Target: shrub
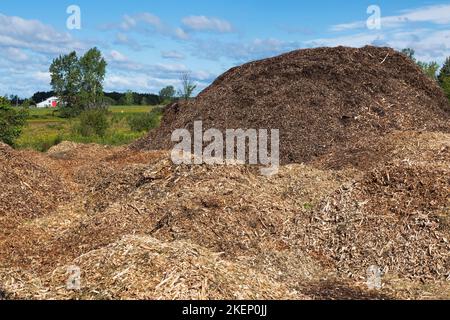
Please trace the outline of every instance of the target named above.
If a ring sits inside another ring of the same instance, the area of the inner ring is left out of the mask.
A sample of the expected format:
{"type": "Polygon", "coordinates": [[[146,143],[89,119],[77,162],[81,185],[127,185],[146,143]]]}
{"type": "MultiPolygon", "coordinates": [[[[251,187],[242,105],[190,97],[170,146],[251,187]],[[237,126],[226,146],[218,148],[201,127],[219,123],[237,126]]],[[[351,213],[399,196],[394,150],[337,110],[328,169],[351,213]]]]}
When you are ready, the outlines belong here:
{"type": "Polygon", "coordinates": [[[132,131],[138,132],[147,131],[156,127],[159,125],[161,114],[162,113],[161,108],[154,108],[151,112],[144,114],[136,114],[128,116],[128,123],[132,131]]]}
{"type": "Polygon", "coordinates": [[[80,114],[79,120],[80,120],[77,130],[79,134],[85,137],[96,135],[103,137],[109,127],[109,124],[106,111],[102,110],[90,110],[84,112],[80,114]]]}
{"type": "Polygon", "coordinates": [[[29,112],[25,109],[20,109],[14,108],[10,106],[6,99],[0,98],[0,140],[9,145],[14,145],[15,140],[19,137],[22,131],[23,126],[26,124],[26,120],[29,112]]]}

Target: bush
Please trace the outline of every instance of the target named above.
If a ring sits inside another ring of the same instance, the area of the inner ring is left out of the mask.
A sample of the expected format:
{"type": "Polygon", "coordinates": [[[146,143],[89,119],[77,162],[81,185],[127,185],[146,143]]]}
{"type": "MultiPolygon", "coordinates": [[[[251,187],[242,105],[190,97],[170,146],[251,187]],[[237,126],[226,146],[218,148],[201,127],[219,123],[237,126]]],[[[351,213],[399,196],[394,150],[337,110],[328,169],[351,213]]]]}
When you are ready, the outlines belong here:
{"type": "Polygon", "coordinates": [[[62,118],[67,118],[65,119],[74,118],[80,115],[82,111],[80,107],[61,107],[59,110],[59,116],[62,118]]]}
{"type": "Polygon", "coordinates": [[[22,131],[23,126],[26,124],[26,120],[28,115],[28,111],[24,109],[20,109],[14,108],[10,106],[6,99],[0,98],[0,141],[1,141],[9,145],[13,146],[15,141],[20,135],[22,131]]]}
{"type": "Polygon", "coordinates": [[[106,111],[104,110],[89,110],[81,113],[79,118],[80,120],[77,130],[79,134],[85,137],[96,135],[103,137],[106,133],[107,129],[109,128],[109,124],[106,111]]]}
{"type": "Polygon", "coordinates": [[[133,114],[128,117],[128,123],[132,131],[139,132],[148,131],[158,126],[160,121],[161,113],[161,108],[154,108],[151,112],[144,114],[133,114]]]}

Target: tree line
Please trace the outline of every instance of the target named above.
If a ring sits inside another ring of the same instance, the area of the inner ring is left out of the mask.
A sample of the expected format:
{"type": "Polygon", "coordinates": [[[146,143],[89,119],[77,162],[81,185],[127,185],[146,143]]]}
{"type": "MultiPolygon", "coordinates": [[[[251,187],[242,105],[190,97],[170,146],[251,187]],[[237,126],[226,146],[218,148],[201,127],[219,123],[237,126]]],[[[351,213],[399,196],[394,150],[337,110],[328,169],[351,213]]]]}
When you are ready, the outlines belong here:
{"type": "Polygon", "coordinates": [[[449,100],[450,98],[450,57],[447,58],[441,67],[437,62],[433,61],[428,63],[417,60],[415,56],[415,50],[410,48],[402,49],[402,53],[409,57],[412,60],[420,67],[427,76],[434,80],[438,82],[441,87],[449,100]]]}

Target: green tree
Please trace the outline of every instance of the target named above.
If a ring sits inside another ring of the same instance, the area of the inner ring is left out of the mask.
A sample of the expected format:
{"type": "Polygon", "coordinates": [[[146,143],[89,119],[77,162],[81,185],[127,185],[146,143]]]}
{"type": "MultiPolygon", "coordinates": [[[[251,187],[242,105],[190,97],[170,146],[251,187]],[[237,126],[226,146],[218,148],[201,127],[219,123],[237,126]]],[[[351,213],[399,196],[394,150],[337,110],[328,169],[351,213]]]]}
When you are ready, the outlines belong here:
{"type": "Polygon", "coordinates": [[[4,98],[0,97],[0,141],[1,141],[9,145],[13,146],[15,141],[20,135],[23,127],[26,123],[28,113],[26,109],[22,109],[12,108],[8,100],[4,98]]]}
{"type": "Polygon", "coordinates": [[[125,94],[125,96],[124,101],[125,105],[133,105],[134,103],[134,95],[132,91],[130,90],[128,90],[125,94]]]}
{"type": "Polygon", "coordinates": [[[96,48],[92,48],[82,57],[80,58],[79,62],[81,74],[81,88],[80,92],[81,102],[83,106],[83,109],[94,109],[102,106],[103,90],[103,83],[106,73],[107,64],[100,51],[96,48]]]}
{"type": "Polygon", "coordinates": [[[100,52],[97,48],[91,48],[84,56],[79,59],[75,51],[67,55],[62,55],[54,59],[49,69],[51,76],[51,84],[55,93],[59,98],[65,115],[70,116],[76,115],[83,110],[103,107],[103,82],[105,77],[107,64],[100,52]]]}
{"type": "Polygon", "coordinates": [[[183,73],[180,80],[181,80],[182,87],[179,91],[179,95],[182,99],[187,100],[191,98],[197,86],[193,81],[191,77],[190,73],[183,73]]]}
{"type": "Polygon", "coordinates": [[[432,62],[428,63],[420,61],[417,62],[417,63],[419,67],[423,70],[426,75],[435,80],[437,80],[437,73],[439,69],[439,64],[436,62],[432,62]]]}
{"type": "Polygon", "coordinates": [[[410,48],[407,48],[402,50],[403,55],[404,54],[408,57],[420,67],[427,76],[435,80],[437,80],[437,73],[439,69],[439,65],[438,63],[433,61],[428,63],[426,62],[418,61],[415,57],[415,50],[410,48]]]}
{"type": "Polygon", "coordinates": [[[438,80],[440,85],[443,89],[448,98],[450,99],[450,57],[448,57],[442,67],[438,76],[438,80]]]}
{"type": "Polygon", "coordinates": [[[81,74],[79,66],[79,61],[75,51],[67,55],[60,56],[53,60],[49,70],[51,74],[51,84],[57,96],[59,97],[61,105],[66,108],[79,108],[79,97],[81,85],[81,74]]]}
{"type": "Polygon", "coordinates": [[[442,84],[445,80],[446,78],[450,77],[450,57],[448,57],[444,63],[444,64],[441,69],[438,76],[438,81],[442,84]]]}
{"type": "Polygon", "coordinates": [[[149,100],[145,97],[144,96],[141,100],[141,105],[146,106],[149,104],[148,101],[149,100]]]}
{"type": "Polygon", "coordinates": [[[172,86],[168,86],[160,90],[159,95],[161,102],[164,103],[170,102],[175,97],[176,93],[175,88],[172,86]]]}

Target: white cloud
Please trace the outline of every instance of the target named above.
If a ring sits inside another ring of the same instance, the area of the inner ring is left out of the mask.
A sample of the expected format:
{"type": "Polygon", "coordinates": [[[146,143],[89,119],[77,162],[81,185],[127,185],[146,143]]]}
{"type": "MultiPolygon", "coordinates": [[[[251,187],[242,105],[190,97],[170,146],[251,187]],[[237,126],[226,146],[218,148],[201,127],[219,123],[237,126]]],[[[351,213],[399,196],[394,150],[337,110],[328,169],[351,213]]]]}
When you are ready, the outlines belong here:
{"type": "Polygon", "coordinates": [[[116,50],[112,50],[110,53],[110,59],[113,61],[120,62],[124,62],[128,61],[128,58],[123,54],[116,50]]]}
{"type": "Polygon", "coordinates": [[[229,33],[235,31],[231,23],[225,20],[217,18],[212,17],[200,16],[190,16],[182,19],[182,22],[188,29],[198,31],[204,31],[224,33],[229,33]]]}
{"type": "Polygon", "coordinates": [[[340,46],[357,47],[361,47],[367,45],[371,45],[385,41],[385,36],[381,33],[360,33],[358,34],[329,38],[321,38],[308,41],[304,42],[310,47],[323,47],[321,46],[330,47],[340,46]]]}
{"type": "Polygon", "coordinates": [[[277,55],[286,52],[302,48],[305,45],[296,41],[285,41],[273,38],[267,39],[256,39],[246,42],[224,42],[217,40],[207,40],[209,41],[199,40],[195,41],[192,45],[193,45],[191,54],[204,59],[218,60],[221,58],[233,59],[235,63],[241,63],[277,55]]]}
{"type": "Polygon", "coordinates": [[[32,74],[32,77],[38,81],[44,83],[44,84],[48,84],[50,82],[51,78],[51,76],[49,72],[47,72],[37,71],[32,74]]]}
{"type": "Polygon", "coordinates": [[[119,26],[121,30],[128,31],[137,27],[140,23],[151,26],[159,30],[163,28],[163,24],[160,18],[155,15],[148,13],[144,12],[146,13],[140,13],[132,16],[128,15],[124,15],[122,21],[119,26]]]}
{"type": "Polygon", "coordinates": [[[185,55],[182,53],[175,50],[173,51],[163,51],[161,54],[162,58],[166,59],[170,59],[181,60],[185,59],[185,55]]]}
{"type": "Polygon", "coordinates": [[[189,39],[189,35],[181,28],[176,28],[174,31],[174,36],[179,39],[181,40],[185,40],[189,39]]]}
{"type": "Polygon", "coordinates": [[[16,48],[12,47],[8,47],[0,50],[0,55],[7,59],[8,60],[14,62],[24,62],[29,60],[29,56],[23,50],[16,48]]]}
{"type": "MultiPolygon", "coordinates": [[[[402,11],[400,15],[397,15],[382,17],[381,22],[382,28],[388,28],[399,27],[408,23],[415,23],[424,22],[442,25],[450,23],[450,5],[433,5],[435,6],[430,6],[406,10],[402,11]]],[[[331,27],[331,31],[344,31],[348,30],[361,29],[366,27],[366,21],[356,21],[353,22],[335,25],[331,27]]]]}
{"type": "Polygon", "coordinates": [[[116,34],[116,44],[126,45],[137,50],[142,47],[125,33],[133,33],[134,32],[146,35],[154,35],[156,34],[180,40],[187,40],[190,36],[181,28],[174,28],[164,22],[157,16],[151,13],[144,12],[132,15],[124,15],[121,21],[122,22],[103,25],[99,28],[104,31],[121,31],[116,34]]]}
{"type": "Polygon", "coordinates": [[[7,16],[0,13],[0,46],[27,49],[42,53],[58,53],[75,49],[82,49],[87,48],[85,44],[73,38],[70,34],[57,31],[50,26],[44,24],[37,20],[29,20],[14,16],[7,16]]]}

